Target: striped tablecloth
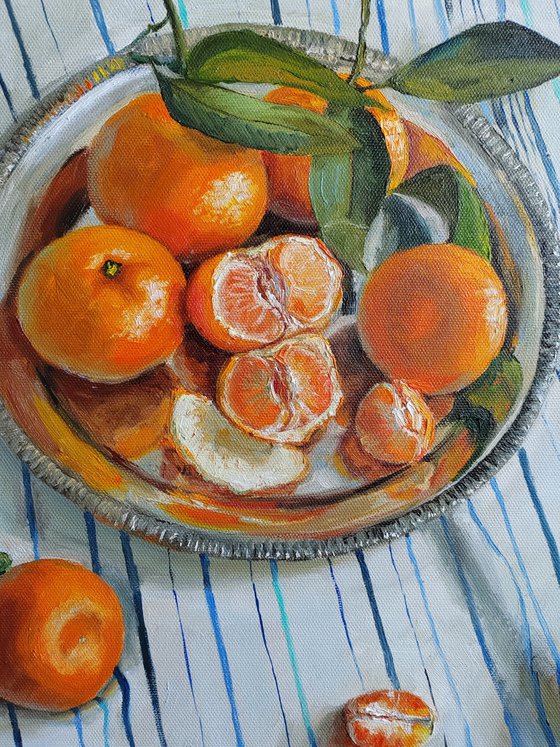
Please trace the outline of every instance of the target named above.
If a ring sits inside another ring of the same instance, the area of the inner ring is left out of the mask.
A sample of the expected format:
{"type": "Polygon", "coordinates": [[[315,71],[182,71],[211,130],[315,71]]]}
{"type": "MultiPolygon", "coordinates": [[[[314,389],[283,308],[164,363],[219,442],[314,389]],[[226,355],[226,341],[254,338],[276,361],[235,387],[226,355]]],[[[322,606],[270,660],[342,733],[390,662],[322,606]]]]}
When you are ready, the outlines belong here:
{"type": "MultiPolygon", "coordinates": [[[[393,686],[412,690],[434,705],[440,718],[431,744],[440,747],[535,747],[560,744],[560,512],[558,508],[560,473],[560,382],[555,380],[544,408],[519,454],[469,503],[394,543],[334,560],[300,564],[231,562],[171,553],[102,526],[34,478],[5,447],[0,447],[0,545],[19,562],[42,556],[60,556],[80,561],[105,577],[116,588],[126,609],[128,625],[125,653],[112,688],[90,705],[58,718],[0,705],[0,746],[66,747],[191,747],[266,747],[322,745],[330,713],[348,698],[364,690],[393,686]]],[[[0,126],[7,127],[58,80],[123,46],[164,10],[157,0],[0,0],[0,126]]],[[[375,0],[369,43],[403,59],[480,20],[513,19],[560,41],[559,0],[375,0]]],[[[560,84],[554,83],[484,106],[484,112],[536,175],[555,215],[560,208],[560,137],[560,84]]],[[[310,27],[355,38],[359,20],[359,0],[179,0],[182,21],[191,26],[240,20],[310,27]]]]}

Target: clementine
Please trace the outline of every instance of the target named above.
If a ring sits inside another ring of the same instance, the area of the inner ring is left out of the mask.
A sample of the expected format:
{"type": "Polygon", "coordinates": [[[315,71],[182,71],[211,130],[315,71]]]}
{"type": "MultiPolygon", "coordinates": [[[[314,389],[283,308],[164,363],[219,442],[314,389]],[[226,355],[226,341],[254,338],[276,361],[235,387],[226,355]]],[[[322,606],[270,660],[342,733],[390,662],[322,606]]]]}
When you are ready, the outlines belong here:
{"type": "Polygon", "coordinates": [[[96,226],[76,230],[56,240],[35,256],[25,269],[19,285],[17,302],[19,323],[33,348],[46,362],[93,381],[121,381],[135,377],[169,357],[179,345],[183,337],[185,279],[181,266],[163,246],[145,235],[120,227],[96,226]]]}
{"type": "Polygon", "coordinates": [[[433,734],[435,715],[422,699],[415,694],[402,690],[380,690],[362,694],[346,703],[343,710],[347,731],[355,747],[420,747],[433,734]]]}
{"type": "Polygon", "coordinates": [[[96,213],[103,222],[118,224],[144,232],[161,242],[176,256],[196,258],[243,244],[258,226],[266,210],[267,198],[266,173],[259,152],[214,140],[195,130],[184,127],[171,118],[160,94],[151,93],[140,96],[121,109],[104,124],[92,142],[89,155],[88,186],[91,201],[96,213]]]}
{"type": "Polygon", "coordinates": [[[222,413],[240,428],[264,440],[297,444],[305,442],[313,433],[335,415],[342,400],[342,394],[335,361],[327,341],[319,335],[302,335],[282,342],[278,345],[232,357],[220,374],[217,387],[217,401],[222,413]]]}
{"type": "Polygon", "coordinates": [[[124,640],[124,625],[122,609],[117,595],[104,580],[79,564],[60,559],[44,559],[15,566],[0,577],[0,697],[17,705],[41,710],[62,711],[79,706],[92,699],[109,680],[121,656],[124,640]]]}
{"type": "Polygon", "coordinates": [[[408,164],[406,170],[405,179],[411,178],[421,171],[439,165],[448,165],[453,167],[467,179],[472,186],[476,188],[476,182],[472,174],[456,157],[445,143],[413,122],[403,119],[402,122],[406,131],[408,143],[408,164]]]}
{"type": "Polygon", "coordinates": [[[374,364],[390,379],[401,379],[422,393],[439,394],[454,392],[470,384],[482,374],[499,352],[504,342],[507,324],[506,296],[501,280],[488,262],[472,250],[452,244],[418,246],[395,253],[371,273],[364,287],[358,309],[358,327],[363,346],[374,364]]]}
{"type": "MultiPolygon", "coordinates": [[[[311,156],[283,155],[263,152],[263,159],[267,169],[269,194],[269,207],[272,212],[294,222],[313,226],[316,222],[311,203],[308,186],[311,160],[311,156]]],[[[395,189],[404,178],[408,160],[407,138],[404,126],[396,110],[378,89],[367,90],[366,95],[382,104],[385,109],[373,108],[367,109],[376,119],[384,135],[391,162],[391,169],[388,187],[389,191],[395,189]]],[[[328,103],[319,96],[296,88],[280,87],[270,91],[264,98],[271,102],[285,105],[300,106],[318,113],[324,113],[328,103]]],[[[360,77],[357,82],[364,87],[370,82],[360,77]]],[[[340,74],[344,78],[348,75],[340,74]]]]}
{"type": "Polygon", "coordinates": [[[216,347],[231,352],[243,352],[277,342],[286,337],[308,331],[320,331],[326,328],[342,300],[342,268],[319,239],[304,236],[289,235],[272,238],[258,247],[230,252],[205,260],[189,277],[187,288],[187,314],[198,332],[216,347]]]}
{"type": "Polygon", "coordinates": [[[371,389],[361,402],[356,413],[355,428],[362,449],[376,460],[387,463],[402,464],[419,461],[426,455],[433,445],[435,437],[435,419],[429,407],[423,398],[403,382],[394,381],[378,383],[371,389]]]}

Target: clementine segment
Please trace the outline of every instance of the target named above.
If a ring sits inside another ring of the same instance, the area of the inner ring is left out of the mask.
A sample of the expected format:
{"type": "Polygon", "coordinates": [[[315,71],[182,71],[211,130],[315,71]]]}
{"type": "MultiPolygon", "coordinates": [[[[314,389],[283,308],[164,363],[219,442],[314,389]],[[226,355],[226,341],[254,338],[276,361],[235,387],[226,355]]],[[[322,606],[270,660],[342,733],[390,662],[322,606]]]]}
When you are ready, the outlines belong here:
{"type": "Polygon", "coordinates": [[[433,732],[435,717],[432,711],[421,698],[412,693],[401,690],[382,690],[363,694],[347,702],[344,707],[344,714],[347,732],[351,739],[351,744],[361,747],[419,747],[426,742],[433,732]]]}
{"type": "Polygon", "coordinates": [[[0,577],[0,697],[23,707],[52,711],[64,711],[81,705],[95,697],[110,678],[121,656],[124,640],[124,622],[120,602],[111,587],[97,575],[76,563],[58,559],[44,559],[16,566],[0,577]]]}
{"type": "Polygon", "coordinates": [[[258,247],[230,252],[206,260],[189,277],[187,289],[187,313],[198,332],[216,347],[231,352],[243,352],[277,342],[285,337],[308,331],[320,331],[326,328],[342,300],[342,269],[321,241],[315,238],[289,235],[271,239],[258,247]]]}
{"type": "Polygon", "coordinates": [[[255,231],[264,215],[267,202],[267,186],[266,173],[259,152],[213,139],[195,130],[184,127],[171,118],[160,94],[151,93],[140,96],[121,109],[106,122],[94,139],[90,148],[88,174],[88,191],[96,213],[105,223],[115,223],[144,232],[161,242],[176,256],[195,258],[241,245],[255,231]]]}
{"type": "Polygon", "coordinates": [[[342,395],[335,361],[327,341],[319,335],[303,335],[283,342],[276,346],[233,357],[223,369],[218,380],[217,400],[220,410],[237,426],[253,435],[266,440],[287,443],[303,443],[319,428],[335,415],[342,400],[342,395]]]}
{"type": "Polygon", "coordinates": [[[361,402],[356,413],[355,428],[362,449],[376,460],[387,463],[402,464],[419,461],[426,455],[433,445],[435,437],[435,419],[426,402],[419,394],[402,382],[395,381],[391,383],[385,382],[376,384],[368,393],[361,402]]]}
{"type": "MultiPolygon", "coordinates": [[[[262,156],[267,170],[269,194],[269,207],[271,211],[291,221],[305,225],[312,225],[316,223],[308,188],[311,160],[311,156],[283,155],[263,152],[262,156]]],[[[391,168],[388,187],[389,192],[395,189],[404,178],[408,161],[407,135],[403,124],[396,110],[378,89],[366,90],[366,95],[382,104],[385,109],[371,108],[367,109],[377,121],[385,138],[391,162],[391,168]]],[[[328,103],[321,97],[298,88],[280,87],[270,91],[264,98],[273,103],[302,107],[318,113],[324,113],[328,103]]],[[[369,85],[369,81],[360,77],[358,84],[364,86],[369,85]]],[[[341,73],[340,77],[347,78],[346,74],[341,73]]]]}
{"type": "Polygon", "coordinates": [[[101,382],[122,381],[135,377],[168,358],[180,344],[183,335],[185,278],[180,265],[163,246],[145,235],[120,227],[96,226],[76,230],[56,240],[35,256],[24,270],[18,290],[18,318],[24,333],[35,350],[46,362],[93,381],[101,382]]]}
{"type": "Polygon", "coordinates": [[[490,264],[472,250],[452,244],[420,246],[395,253],[371,273],[364,287],[358,310],[358,326],[362,343],[371,360],[390,379],[401,379],[418,391],[428,394],[441,394],[457,391],[470,384],[482,374],[499,352],[504,342],[507,324],[506,294],[500,279],[490,264]]]}

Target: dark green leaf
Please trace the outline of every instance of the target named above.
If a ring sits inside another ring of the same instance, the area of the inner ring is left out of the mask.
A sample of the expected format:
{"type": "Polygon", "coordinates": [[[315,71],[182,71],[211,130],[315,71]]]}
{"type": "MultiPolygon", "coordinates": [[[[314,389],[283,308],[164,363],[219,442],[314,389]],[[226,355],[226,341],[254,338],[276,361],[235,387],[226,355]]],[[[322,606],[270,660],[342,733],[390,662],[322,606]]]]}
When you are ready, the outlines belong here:
{"type": "Polygon", "coordinates": [[[310,154],[341,153],[357,146],[357,141],[348,129],[334,120],[301,108],[274,104],[218,86],[201,83],[178,76],[165,67],[154,66],[163,98],[172,117],[184,126],[193,128],[224,142],[235,143],[246,147],[285,154],[310,154]]]}
{"type": "Polygon", "coordinates": [[[363,106],[383,108],[378,102],[364,95],[353,86],[346,83],[332,70],[304,53],[275,40],[245,29],[221,32],[207,37],[194,46],[190,53],[188,65],[190,77],[207,83],[236,82],[262,83],[295,87],[304,89],[331,101],[354,107],[363,106]]]}
{"type": "Polygon", "coordinates": [[[452,167],[444,165],[434,167],[420,172],[399,186],[395,192],[416,198],[433,206],[448,222],[450,229],[450,242],[472,249],[489,261],[491,260],[491,245],[489,228],[482,201],[466,178],[452,167]]]}
{"type": "Polygon", "coordinates": [[[496,358],[484,374],[461,394],[473,407],[483,408],[491,414],[496,422],[500,423],[504,421],[519,397],[523,384],[523,372],[519,361],[508,351],[504,351],[496,358]]]}
{"type": "Polygon", "coordinates": [[[4,574],[12,565],[12,559],[8,554],[4,552],[0,552],[0,575],[4,574]]]}
{"type": "Polygon", "coordinates": [[[378,212],[386,193],[390,169],[390,160],[383,135],[376,119],[362,109],[343,109],[331,106],[328,111],[327,116],[349,128],[362,145],[350,153],[316,157],[312,159],[309,183],[311,202],[320,227],[320,234],[327,245],[339,259],[358,272],[367,273],[364,263],[365,241],[371,224],[378,212]]]}
{"type": "Polygon", "coordinates": [[[534,87],[560,74],[560,48],[557,44],[526,27],[509,21],[477,25],[453,37],[410,62],[398,71],[386,84],[399,91],[426,99],[462,102],[480,101],[534,87]]]}

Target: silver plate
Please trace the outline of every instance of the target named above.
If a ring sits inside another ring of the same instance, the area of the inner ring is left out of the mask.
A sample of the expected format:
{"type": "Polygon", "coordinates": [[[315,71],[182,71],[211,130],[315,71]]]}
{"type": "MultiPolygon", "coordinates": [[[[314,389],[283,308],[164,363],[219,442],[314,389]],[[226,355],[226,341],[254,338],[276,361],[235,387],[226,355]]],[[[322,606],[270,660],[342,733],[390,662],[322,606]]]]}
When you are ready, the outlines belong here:
{"type": "MultiPolygon", "coordinates": [[[[415,112],[424,109],[424,117],[429,119],[432,111],[448,123],[449,132],[466,139],[483,154],[487,166],[507,176],[507,183],[519,198],[535,238],[535,249],[525,257],[529,277],[533,278],[535,297],[541,297],[538,326],[542,331],[539,339],[532,344],[527,366],[532,381],[514,418],[506,424],[483,459],[458,481],[433,498],[393,520],[381,523],[353,534],[322,539],[257,539],[215,531],[205,532],[179,522],[168,521],[152,515],[138,506],[102,493],[93,492],[79,476],[62,471],[52,459],[37,448],[15,421],[5,403],[0,402],[0,433],[8,444],[39,478],[106,523],[175,549],[203,552],[230,558],[248,558],[307,559],[344,553],[402,535],[427,520],[439,516],[449,507],[469,496],[480,487],[516,452],[540,408],[553,372],[559,343],[560,309],[558,302],[560,287],[560,245],[547,205],[530,174],[506,143],[488,124],[475,107],[434,105],[403,99],[401,104],[415,112]]],[[[44,99],[30,112],[21,126],[9,134],[0,151],[0,214],[5,230],[17,230],[18,214],[2,211],[2,196],[12,188],[11,176],[32,147],[44,138],[50,123],[72,112],[78,101],[88,99],[90,90],[134,65],[125,59],[125,50],[114,58],[108,58],[72,79],[44,99]]],[[[356,48],[353,43],[323,33],[284,28],[258,26],[253,29],[305,50],[333,67],[350,63],[356,48]]],[[[375,82],[386,78],[396,63],[379,53],[369,52],[364,75],[375,82]]],[[[2,256],[0,260],[0,283],[3,293],[17,263],[15,256],[2,256]]],[[[151,52],[164,53],[170,51],[171,37],[161,36],[150,39],[145,48],[151,52]]],[[[189,44],[214,31],[238,27],[230,25],[211,29],[197,29],[185,33],[189,44]]]]}

